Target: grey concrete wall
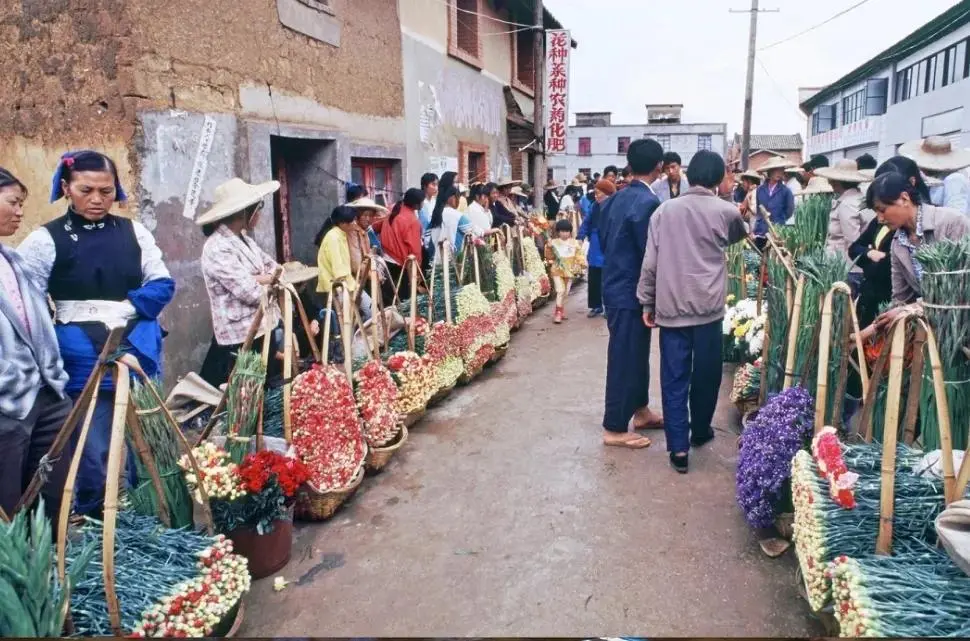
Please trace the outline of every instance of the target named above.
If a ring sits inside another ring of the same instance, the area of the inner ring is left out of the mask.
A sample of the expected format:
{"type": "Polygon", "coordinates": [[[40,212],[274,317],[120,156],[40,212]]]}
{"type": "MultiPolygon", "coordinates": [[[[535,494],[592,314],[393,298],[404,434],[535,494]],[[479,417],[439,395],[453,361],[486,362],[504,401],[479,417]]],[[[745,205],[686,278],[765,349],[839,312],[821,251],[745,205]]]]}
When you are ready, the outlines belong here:
{"type": "Polygon", "coordinates": [[[494,179],[510,172],[506,119],[507,115],[503,91],[504,85],[496,78],[449,57],[444,52],[404,33],[402,37],[403,49],[405,109],[407,127],[407,180],[410,185],[419,184],[421,174],[429,170],[440,171],[444,162],[451,162],[456,168],[459,141],[489,146],[489,177],[494,179]]]}
{"type": "MultiPolygon", "coordinates": [[[[205,114],[176,111],[141,112],[136,147],[140,161],[138,218],[154,233],[177,286],[176,297],[163,314],[162,324],[169,333],[165,343],[165,366],[167,387],[188,371],[198,371],[212,338],[211,311],[201,272],[200,257],[205,238],[193,219],[211,204],[216,186],[235,176],[256,184],[273,179],[272,155],[275,138],[287,139],[281,143],[289,150],[291,213],[291,244],[296,259],[312,265],[317,261],[313,238],[332,208],[343,201],[343,185],[333,177],[350,178],[352,157],[396,159],[395,190],[403,190],[404,144],[371,142],[363,132],[354,130],[353,137],[338,129],[244,119],[230,114],[205,114]],[[189,185],[193,184],[198,206],[186,208],[186,202],[193,202],[189,185]]],[[[268,197],[253,238],[270,255],[277,256],[274,198],[268,197]]]]}

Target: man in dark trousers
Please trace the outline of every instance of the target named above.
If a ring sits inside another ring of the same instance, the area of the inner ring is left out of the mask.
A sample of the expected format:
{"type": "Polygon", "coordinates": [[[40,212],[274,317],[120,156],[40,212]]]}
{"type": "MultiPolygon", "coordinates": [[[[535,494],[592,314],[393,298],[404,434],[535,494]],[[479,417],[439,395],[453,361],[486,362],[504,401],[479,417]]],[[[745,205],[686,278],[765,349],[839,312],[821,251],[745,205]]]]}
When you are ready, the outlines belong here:
{"type": "Polygon", "coordinates": [[[649,365],[651,332],[642,321],[640,304],[637,298],[637,285],[646,248],[648,227],[652,213],[660,204],[660,200],[649,186],[661,175],[664,152],[660,144],[653,139],[638,139],[629,146],[627,154],[630,171],[630,185],[602,204],[600,238],[605,259],[603,269],[603,296],[608,322],[609,338],[604,422],[604,444],[639,449],[650,445],[650,439],[629,430],[663,427],[663,418],[649,410],[649,365]]]}
{"type": "Polygon", "coordinates": [[[678,198],[667,202],[651,216],[646,254],[639,282],[638,297],[643,306],[643,323],[649,327],[660,326],[661,383],[667,445],[671,464],[680,473],[687,473],[689,447],[700,447],[715,438],[711,422],[715,411],[722,375],[721,346],[727,276],[725,249],[747,237],[747,228],[737,207],[718,198],[716,192],[725,174],[725,166],[721,157],[713,151],[699,151],[693,156],[688,169],[689,189],[678,198]]]}

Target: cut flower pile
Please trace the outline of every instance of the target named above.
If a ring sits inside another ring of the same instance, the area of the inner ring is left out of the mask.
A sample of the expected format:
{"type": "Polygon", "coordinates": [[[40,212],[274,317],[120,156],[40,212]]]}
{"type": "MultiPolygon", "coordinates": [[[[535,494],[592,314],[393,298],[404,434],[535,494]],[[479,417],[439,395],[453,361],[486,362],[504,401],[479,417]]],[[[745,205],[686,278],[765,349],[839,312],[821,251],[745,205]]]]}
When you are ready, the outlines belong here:
{"type": "Polygon", "coordinates": [[[355,381],[355,394],[359,411],[363,424],[365,440],[370,447],[381,447],[393,440],[400,431],[400,415],[398,409],[399,391],[390,371],[379,361],[370,361],[354,373],[355,381]]]}

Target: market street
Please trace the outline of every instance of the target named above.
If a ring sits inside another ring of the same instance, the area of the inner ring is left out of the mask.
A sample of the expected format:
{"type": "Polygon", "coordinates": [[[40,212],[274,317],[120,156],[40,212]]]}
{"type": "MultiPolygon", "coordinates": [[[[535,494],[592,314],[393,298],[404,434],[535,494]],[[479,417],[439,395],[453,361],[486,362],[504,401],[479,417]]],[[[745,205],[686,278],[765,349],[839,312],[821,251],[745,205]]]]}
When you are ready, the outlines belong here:
{"type": "MultiPolygon", "coordinates": [[[[380,477],[369,477],[353,500],[327,524],[298,524],[292,560],[282,573],[290,583],[283,592],[274,592],[272,577],[253,583],[241,636],[555,636],[641,634],[684,636],[806,636],[821,632],[796,591],[792,553],[776,561],[765,558],[735,504],[735,411],[728,401],[732,379],[725,375],[715,424],[721,429],[715,442],[692,457],[691,474],[679,477],[668,464],[661,432],[650,433],[654,446],[642,452],[602,447],[600,428],[607,333],[604,319],[585,319],[585,292],[581,287],[569,300],[570,321],[554,327],[549,307],[539,311],[513,338],[508,357],[470,387],[461,388],[414,427],[408,443],[380,477]]],[[[655,340],[651,391],[657,395],[658,360],[655,340]]]]}

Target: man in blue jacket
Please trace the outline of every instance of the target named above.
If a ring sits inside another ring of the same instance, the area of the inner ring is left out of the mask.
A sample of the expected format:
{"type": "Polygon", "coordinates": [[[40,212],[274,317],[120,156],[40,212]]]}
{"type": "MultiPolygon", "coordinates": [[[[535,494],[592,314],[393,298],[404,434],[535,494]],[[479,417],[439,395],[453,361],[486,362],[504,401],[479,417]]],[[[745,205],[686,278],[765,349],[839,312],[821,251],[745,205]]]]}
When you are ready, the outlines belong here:
{"type": "Polygon", "coordinates": [[[600,239],[605,259],[603,269],[603,296],[608,322],[609,338],[604,422],[604,444],[637,449],[650,446],[650,439],[630,431],[631,420],[634,429],[663,427],[663,418],[649,410],[649,366],[651,331],[644,324],[636,291],[647,243],[647,232],[651,216],[661,202],[650,186],[662,172],[663,148],[653,139],[638,139],[628,147],[627,157],[631,171],[630,184],[601,205],[600,239]]]}
{"type": "Polygon", "coordinates": [[[758,169],[767,179],[757,188],[756,199],[758,211],[754,213],[754,227],[753,232],[757,239],[764,239],[767,235],[770,228],[761,211],[761,207],[767,209],[770,215],[770,220],[773,225],[783,225],[794,213],[794,193],[784,184],[785,170],[793,165],[781,157],[770,161],[758,169]]]}

